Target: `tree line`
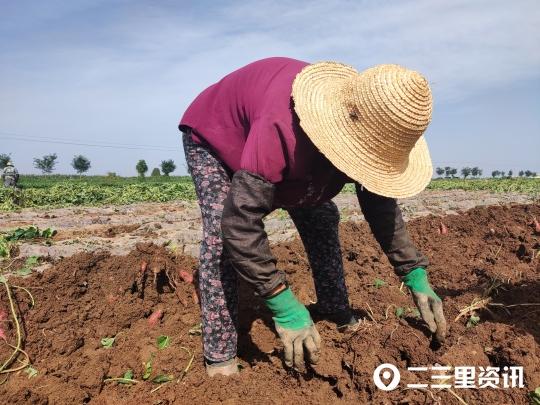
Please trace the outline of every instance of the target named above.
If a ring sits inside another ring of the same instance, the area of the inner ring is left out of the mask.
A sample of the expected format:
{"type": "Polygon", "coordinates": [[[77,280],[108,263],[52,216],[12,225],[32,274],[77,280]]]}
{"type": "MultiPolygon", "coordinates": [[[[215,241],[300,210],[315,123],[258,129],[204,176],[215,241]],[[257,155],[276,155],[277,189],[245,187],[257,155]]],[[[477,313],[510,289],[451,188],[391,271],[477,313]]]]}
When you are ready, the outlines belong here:
{"type": "MultiPolygon", "coordinates": [[[[465,179],[469,177],[478,178],[482,176],[483,170],[477,167],[463,167],[460,171],[461,176],[465,179]]],[[[435,171],[439,177],[450,178],[457,178],[458,169],[447,166],[448,167],[437,167],[435,171]]],[[[515,175],[512,170],[506,171],[495,170],[490,173],[493,178],[511,178],[515,175]]],[[[517,173],[519,177],[536,177],[538,173],[528,170],[521,170],[517,173]]]]}
{"type": "MultiPolygon", "coordinates": [[[[40,158],[33,158],[33,166],[44,174],[51,174],[55,169],[58,157],[56,153],[45,155],[40,158]]],[[[91,167],[91,161],[86,157],[82,155],[75,155],[71,161],[71,165],[76,172],[80,175],[88,171],[91,167]]],[[[160,176],[161,174],[168,176],[177,169],[173,159],[168,160],[163,160],[160,165],[160,168],[156,167],[151,171],[151,176],[160,176]]],[[[145,177],[148,170],[148,166],[145,160],[141,159],[136,164],[135,169],[140,177],[145,177]]],[[[11,159],[9,154],[0,154],[0,169],[3,169],[11,159]]]]}

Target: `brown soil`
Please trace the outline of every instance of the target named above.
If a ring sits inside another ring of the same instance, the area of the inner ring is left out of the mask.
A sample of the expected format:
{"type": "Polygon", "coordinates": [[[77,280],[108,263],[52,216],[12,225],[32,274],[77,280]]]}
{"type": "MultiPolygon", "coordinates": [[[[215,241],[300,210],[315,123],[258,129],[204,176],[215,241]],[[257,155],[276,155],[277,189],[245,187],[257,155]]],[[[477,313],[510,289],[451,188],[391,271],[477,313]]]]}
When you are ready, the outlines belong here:
{"type": "MultiPolygon", "coordinates": [[[[526,389],[453,390],[468,404],[528,403],[527,393],[540,385],[540,291],[539,240],[530,223],[533,215],[540,218],[540,205],[475,208],[463,214],[441,217],[429,216],[409,222],[409,230],[416,244],[431,260],[430,272],[432,283],[444,300],[449,329],[447,341],[440,348],[433,345],[425,327],[408,308],[414,307],[409,295],[401,292],[399,282],[365,224],[344,223],[341,229],[343,256],[352,305],[363,320],[360,329],[352,335],[339,334],[332,323],[315,319],[323,340],[323,363],[304,374],[288,372],[282,367],[282,349],[271,328],[271,318],[261,301],[241,285],[241,315],[239,357],[244,367],[240,375],[232,378],[207,378],[203,366],[200,337],[188,333],[198,322],[198,307],[192,300],[193,286],[181,283],[175,293],[161,274],[154,283],[151,271],[142,294],[132,287],[143,260],[171,274],[196,268],[194,259],[174,255],[162,247],[141,244],[127,256],[112,256],[107,253],[81,253],[59,261],[49,271],[24,279],[10,279],[11,283],[31,288],[36,301],[35,309],[29,308],[27,295],[21,290],[14,290],[26,335],[24,346],[39,374],[31,379],[24,373],[13,373],[0,388],[1,403],[18,404],[141,403],[156,404],[197,403],[385,403],[460,403],[449,391],[433,389],[429,391],[403,389],[407,383],[430,382],[429,377],[407,371],[407,366],[449,365],[456,366],[523,365],[526,389]],[[454,323],[457,314],[493,284],[494,279],[504,283],[491,293],[494,302],[505,305],[477,311],[481,322],[475,327],[466,327],[467,315],[454,323]],[[372,371],[382,363],[393,363],[402,373],[400,388],[390,392],[379,391],[372,382],[372,371]],[[157,384],[143,381],[143,364],[153,356],[153,375],[172,374],[176,378],[152,393],[157,384]],[[141,383],[129,386],[103,381],[108,377],[121,377],[128,368],[141,383]],[[155,348],[158,335],[170,335],[172,344],[162,351],[155,348]],[[147,318],[157,308],[165,312],[157,326],[149,326],[147,318]],[[100,339],[116,335],[112,349],[101,348],[100,339]],[[193,365],[182,380],[178,381],[190,358],[188,351],[196,354],[193,365]],[[405,316],[399,320],[395,314],[396,307],[405,308],[405,316]],[[438,232],[441,220],[448,227],[447,235],[438,232]],[[377,277],[386,283],[378,288],[373,285],[377,277]]],[[[309,268],[300,241],[274,246],[274,252],[299,298],[307,304],[315,299],[309,268]]],[[[0,310],[7,310],[7,295],[0,292],[0,310]]],[[[8,347],[0,344],[0,359],[8,358],[8,347]]],[[[8,329],[8,340],[14,342],[14,330],[8,329]]]]}
{"type": "Polygon", "coordinates": [[[107,226],[99,225],[87,225],[84,229],[66,230],[61,230],[54,236],[54,240],[57,241],[92,236],[107,238],[112,238],[125,233],[129,233],[139,228],[141,224],[133,224],[129,225],[111,225],[107,226]]]}

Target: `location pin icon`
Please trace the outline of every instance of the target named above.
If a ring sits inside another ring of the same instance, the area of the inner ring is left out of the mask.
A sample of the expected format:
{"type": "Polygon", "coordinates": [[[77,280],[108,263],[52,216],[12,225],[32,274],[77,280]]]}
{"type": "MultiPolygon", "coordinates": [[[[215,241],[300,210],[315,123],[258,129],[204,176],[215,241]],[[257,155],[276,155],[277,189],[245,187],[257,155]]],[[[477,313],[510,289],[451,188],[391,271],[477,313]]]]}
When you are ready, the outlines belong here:
{"type": "Polygon", "coordinates": [[[373,376],[373,380],[375,384],[380,390],[387,391],[391,391],[395,389],[398,385],[400,381],[400,373],[396,366],[388,363],[385,363],[378,366],[374,371],[373,376]]]}

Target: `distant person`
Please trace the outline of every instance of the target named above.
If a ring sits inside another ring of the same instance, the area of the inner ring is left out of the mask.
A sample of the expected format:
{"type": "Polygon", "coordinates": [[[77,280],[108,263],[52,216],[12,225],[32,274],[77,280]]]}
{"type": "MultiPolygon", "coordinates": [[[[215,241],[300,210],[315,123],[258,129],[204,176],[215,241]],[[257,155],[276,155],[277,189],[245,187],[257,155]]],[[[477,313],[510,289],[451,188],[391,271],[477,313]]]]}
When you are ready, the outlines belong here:
{"type": "Polygon", "coordinates": [[[7,164],[3,170],[2,174],[1,176],[4,187],[9,187],[16,188],[19,177],[19,174],[17,170],[14,166],[12,162],[13,161],[8,161],[7,164]]]}
{"type": "Polygon", "coordinates": [[[423,134],[431,119],[432,97],[427,80],[417,72],[395,65],[380,65],[361,72],[341,63],[325,62],[312,64],[288,58],[277,57],[257,61],[233,72],[201,93],[191,104],[180,122],[186,159],[195,186],[202,215],[203,233],[198,274],[202,317],[203,347],[207,373],[227,375],[237,373],[237,332],[238,320],[237,273],[249,283],[274,315],[275,327],[284,345],[286,366],[303,366],[305,349],[312,364],[318,362],[321,339],[307,308],[296,299],[286,280],[284,269],[278,269],[264,229],[263,218],[278,207],[286,209],[295,223],[305,247],[313,274],[318,303],[311,309],[335,322],[340,330],[355,330],[359,325],[351,310],[344,275],[341,250],[338,235],[339,211],[331,199],[339,193],[345,183],[354,182],[360,206],[371,229],[398,275],[411,292],[422,317],[440,342],[445,339],[446,325],[441,300],[431,288],[426,274],[427,258],[416,249],[408,234],[396,199],[416,195],[426,187],[432,176],[432,163],[423,134]]]}

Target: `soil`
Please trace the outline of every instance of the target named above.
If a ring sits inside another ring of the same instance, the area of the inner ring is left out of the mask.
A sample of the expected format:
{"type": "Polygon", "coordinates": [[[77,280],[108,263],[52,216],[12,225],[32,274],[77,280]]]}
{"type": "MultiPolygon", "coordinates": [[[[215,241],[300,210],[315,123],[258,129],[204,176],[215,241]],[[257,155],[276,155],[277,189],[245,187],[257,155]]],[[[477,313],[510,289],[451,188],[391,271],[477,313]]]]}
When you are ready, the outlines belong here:
{"type": "MultiPolygon", "coordinates": [[[[244,284],[240,285],[240,325],[239,358],[243,368],[238,376],[208,378],[204,370],[200,336],[196,336],[199,308],[192,298],[194,286],[179,282],[175,291],[167,282],[167,277],[196,269],[195,259],[163,246],[140,242],[128,255],[119,256],[106,252],[82,252],[53,262],[51,268],[26,278],[9,278],[10,283],[28,288],[36,300],[35,308],[30,308],[28,296],[23,290],[13,288],[18,311],[22,314],[26,350],[38,375],[30,378],[25,372],[12,373],[0,387],[1,402],[8,404],[111,404],[134,403],[157,404],[204,403],[290,403],[459,404],[455,394],[468,404],[528,404],[528,393],[540,385],[540,235],[536,234],[531,223],[533,215],[540,219],[540,205],[479,206],[459,215],[436,216],[431,214],[410,221],[407,226],[415,244],[431,259],[430,278],[438,294],[443,297],[449,332],[445,344],[433,345],[428,329],[415,315],[412,298],[400,289],[400,284],[365,223],[346,222],[341,225],[342,252],[351,302],[362,324],[355,333],[339,333],[333,323],[314,317],[323,341],[322,362],[314,369],[301,373],[283,369],[282,346],[273,331],[271,317],[261,301],[244,284]],[[408,371],[407,366],[523,366],[525,389],[405,389],[407,383],[430,383],[429,374],[408,371]],[[372,379],[373,370],[382,363],[392,363],[402,372],[399,389],[387,392],[376,389],[372,379]],[[489,291],[492,305],[474,312],[480,319],[478,325],[467,327],[468,314],[455,321],[460,311],[489,291]],[[129,369],[133,370],[136,385],[104,381],[110,377],[121,377],[129,369]],[[172,382],[160,385],[149,381],[158,375],[174,375],[172,382]],[[149,325],[148,317],[159,308],[164,314],[156,326],[149,325]],[[169,347],[159,350],[155,341],[162,334],[171,338],[169,347]],[[137,279],[143,260],[150,270],[144,284],[137,279]],[[152,358],[152,377],[143,381],[144,363],[152,358]],[[117,336],[111,349],[102,348],[101,338],[117,336]],[[195,356],[192,365],[183,377],[183,371],[189,363],[192,352],[195,356]],[[440,222],[446,225],[448,233],[440,233],[440,222]],[[402,308],[404,316],[396,317],[396,308],[402,308]],[[154,280],[153,271],[161,271],[154,280]]],[[[300,241],[296,239],[272,246],[280,268],[284,269],[297,296],[307,305],[316,301],[308,263],[300,241]]],[[[6,293],[0,291],[0,312],[8,310],[6,293]]],[[[8,341],[15,342],[13,325],[6,323],[8,341]]],[[[0,360],[9,357],[9,347],[0,344],[0,360]]]]}
{"type": "MultiPolygon", "coordinates": [[[[75,207],[51,209],[24,209],[20,212],[0,212],[0,232],[15,228],[33,225],[43,229],[51,226],[58,231],[53,244],[47,244],[25,241],[19,245],[21,256],[47,256],[55,258],[71,256],[82,251],[91,252],[105,249],[116,255],[127,255],[139,242],[151,242],[162,244],[169,241],[178,252],[197,257],[202,234],[199,206],[194,202],[178,201],[166,203],[142,203],[120,206],[90,207],[75,207]]],[[[433,214],[438,215],[453,214],[470,209],[476,206],[516,203],[524,204],[535,203],[534,196],[515,193],[495,193],[486,191],[438,190],[426,190],[415,197],[400,200],[400,207],[406,220],[433,214]]],[[[296,235],[294,224],[285,211],[277,210],[266,218],[265,227],[271,242],[278,243],[292,240],[296,235]]],[[[358,222],[364,220],[356,196],[349,193],[341,193],[333,199],[340,211],[342,221],[358,222]]]]}

